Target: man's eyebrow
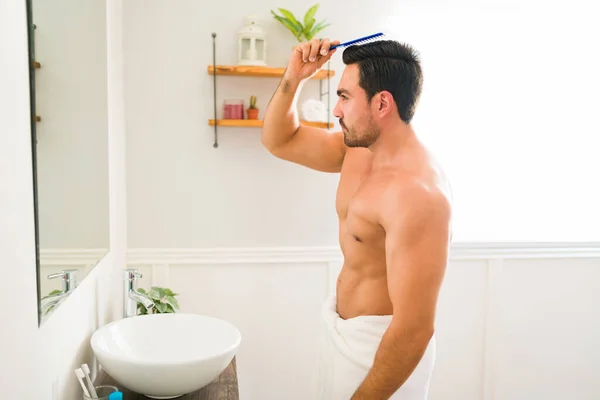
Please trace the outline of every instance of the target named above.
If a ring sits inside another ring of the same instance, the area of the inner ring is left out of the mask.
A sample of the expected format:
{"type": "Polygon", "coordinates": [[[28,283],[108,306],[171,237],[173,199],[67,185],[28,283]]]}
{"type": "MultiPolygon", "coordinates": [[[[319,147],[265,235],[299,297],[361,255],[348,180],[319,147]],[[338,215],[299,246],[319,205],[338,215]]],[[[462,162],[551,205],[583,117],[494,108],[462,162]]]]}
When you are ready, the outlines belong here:
{"type": "Polygon", "coordinates": [[[349,94],[349,92],[347,90],[343,89],[338,89],[337,91],[337,95],[340,96],[342,94],[349,94]]]}

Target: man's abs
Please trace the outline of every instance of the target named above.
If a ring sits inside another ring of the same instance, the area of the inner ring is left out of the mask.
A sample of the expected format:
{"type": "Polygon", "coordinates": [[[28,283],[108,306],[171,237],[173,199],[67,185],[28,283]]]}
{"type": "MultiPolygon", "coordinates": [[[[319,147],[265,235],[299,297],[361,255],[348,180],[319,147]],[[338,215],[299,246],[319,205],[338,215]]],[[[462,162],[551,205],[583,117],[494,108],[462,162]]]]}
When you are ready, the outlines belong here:
{"type": "Polygon", "coordinates": [[[337,310],[341,317],[346,319],[362,315],[390,315],[392,310],[387,288],[385,245],[385,233],[378,223],[378,214],[381,185],[370,185],[370,152],[361,152],[365,149],[352,149],[347,152],[338,187],[336,202],[336,209],[339,220],[339,241],[344,257],[344,263],[337,282],[337,310]]]}
{"type": "Polygon", "coordinates": [[[336,295],[337,299],[337,311],[340,316],[345,319],[363,315],[390,315],[392,311],[392,306],[388,295],[385,259],[385,251],[366,246],[353,238],[344,238],[341,244],[345,260],[337,281],[336,295]]]}
{"type": "Polygon", "coordinates": [[[392,307],[387,289],[387,282],[384,276],[378,279],[366,278],[361,274],[351,270],[344,266],[338,278],[337,287],[337,311],[341,318],[346,319],[364,315],[392,315],[392,307]]]}

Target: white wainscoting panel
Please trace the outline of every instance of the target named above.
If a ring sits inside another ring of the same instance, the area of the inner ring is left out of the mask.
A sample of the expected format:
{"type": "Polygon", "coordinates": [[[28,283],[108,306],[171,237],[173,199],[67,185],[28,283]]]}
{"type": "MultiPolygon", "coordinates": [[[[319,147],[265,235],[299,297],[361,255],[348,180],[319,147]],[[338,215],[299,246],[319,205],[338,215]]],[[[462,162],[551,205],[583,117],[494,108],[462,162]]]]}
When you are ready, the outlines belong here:
{"type": "MultiPolygon", "coordinates": [[[[429,400],[600,400],[600,244],[538,244],[516,244],[458,245],[453,247],[446,277],[440,296],[437,320],[437,361],[429,400]]],[[[343,260],[338,249],[331,248],[233,248],[229,249],[131,249],[128,255],[128,266],[137,268],[144,274],[139,286],[167,286],[178,293],[182,311],[216,316],[231,321],[242,331],[243,339],[237,358],[241,400],[310,400],[312,377],[317,358],[321,306],[333,289],[343,260]]]]}
{"type": "Polygon", "coordinates": [[[550,399],[600,400],[600,259],[579,259],[559,258],[550,260],[505,260],[498,280],[497,301],[497,324],[495,370],[494,399],[511,400],[550,399]]]}

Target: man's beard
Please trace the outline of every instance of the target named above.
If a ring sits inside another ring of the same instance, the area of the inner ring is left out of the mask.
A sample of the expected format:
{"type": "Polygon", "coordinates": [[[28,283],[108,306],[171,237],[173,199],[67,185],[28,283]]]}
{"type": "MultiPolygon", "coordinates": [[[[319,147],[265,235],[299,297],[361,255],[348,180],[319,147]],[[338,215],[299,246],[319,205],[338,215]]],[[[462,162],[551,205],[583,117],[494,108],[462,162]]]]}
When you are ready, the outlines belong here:
{"type": "Polygon", "coordinates": [[[378,128],[371,121],[366,128],[362,129],[349,129],[340,118],[339,124],[343,128],[344,142],[347,147],[356,148],[367,148],[376,142],[379,137],[380,133],[378,128]]]}

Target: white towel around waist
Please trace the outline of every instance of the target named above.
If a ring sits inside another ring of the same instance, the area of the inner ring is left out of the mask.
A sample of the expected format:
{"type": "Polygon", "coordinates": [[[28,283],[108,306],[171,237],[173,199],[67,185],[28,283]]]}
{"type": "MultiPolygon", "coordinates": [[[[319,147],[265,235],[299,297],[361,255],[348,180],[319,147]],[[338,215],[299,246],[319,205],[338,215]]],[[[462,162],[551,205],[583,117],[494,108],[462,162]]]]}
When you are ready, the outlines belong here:
{"type": "MultiPolygon", "coordinates": [[[[372,316],[361,316],[342,320],[337,311],[335,294],[328,299],[322,310],[324,330],[321,340],[321,348],[317,380],[317,393],[314,399],[323,400],[349,400],[356,389],[363,381],[373,364],[374,358],[382,338],[392,319],[392,315],[372,316]]],[[[431,376],[435,359],[435,337],[432,337],[425,353],[417,367],[401,388],[390,398],[393,400],[426,400],[431,376]]]]}

